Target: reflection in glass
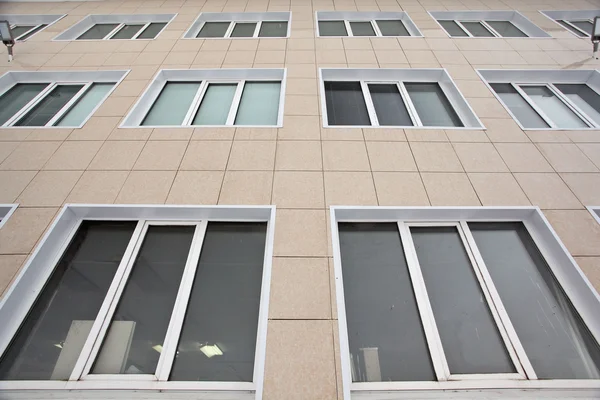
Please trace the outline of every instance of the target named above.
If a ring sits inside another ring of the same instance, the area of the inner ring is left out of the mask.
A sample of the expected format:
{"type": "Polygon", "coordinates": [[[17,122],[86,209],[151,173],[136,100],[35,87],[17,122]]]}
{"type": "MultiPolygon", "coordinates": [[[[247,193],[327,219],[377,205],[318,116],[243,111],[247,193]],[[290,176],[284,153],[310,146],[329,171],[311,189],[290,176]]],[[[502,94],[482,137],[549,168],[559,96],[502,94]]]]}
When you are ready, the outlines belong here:
{"type": "Polygon", "coordinates": [[[361,87],[360,82],[331,81],[324,82],[328,123],[330,125],[369,125],[371,124],[361,87]]]}
{"type": "Polygon", "coordinates": [[[58,85],[22,117],[15,124],[15,126],[43,126],[47,124],[83,87],[83,85],[58,85]]]}
{"type": "Polygon", "coordinates": [[[548,128],[549,126],[544,120],[517,91],[510,83],[492,83],[491,86],[511,112],[524,128],[548,128]]]}
{"type": "Polygon", "coordinates": [[[584,122],[561,100],[546,86],[521,86],[521,88],[542,111],[550,119],[560,128],[586,128],[589,126],[584,122]]]}

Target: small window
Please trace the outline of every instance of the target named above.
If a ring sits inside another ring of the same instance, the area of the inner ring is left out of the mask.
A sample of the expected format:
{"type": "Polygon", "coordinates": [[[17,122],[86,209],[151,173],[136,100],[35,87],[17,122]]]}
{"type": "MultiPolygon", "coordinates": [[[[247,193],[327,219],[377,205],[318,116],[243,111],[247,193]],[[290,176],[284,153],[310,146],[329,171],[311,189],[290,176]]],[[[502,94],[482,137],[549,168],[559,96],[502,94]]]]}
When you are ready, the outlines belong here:
{"type": "Polygon", "coordinates": [[[562,26],[578,37],[587,38],[591,37],[593,26],[594,17],[600,16],[600,10],[569,10],[567,11],[539,11],[544,15],[562,26]]]}
{"type": "Polygon", "coordinates": [[[264,70],[256,69],[244,71],[245,70],[175,70],[161,71],[148,91],[125,120],[124,126],[135,126],[137,120],[141,126],[278,126],[281,122],[282,114],[283,84],[283,70],[264,70]]]}
{"type": "Polygon", "coordinates": [[[0,204],[0,228],[4,225],[9,218],[16,209],[18,205],[16,204],[0,204]]]}
{"type": "MultiPolygon", "coordinates": [[[[17,41],[24,41],[30,38],[37,33],[61,19],[65,15],[45,15],[23,14],[21,15],[0,15],[0,21],[8,21],[11,29],[13,38],[17,41]]],[[[0,33],[0,40],[2,37],[0,33]]]]}
{"type": "Polygon", "coordinates": [[[255,12],[241,13],[212,13],[201,13],[184,36],[184,38],[282,38],[289,37],[290,23],[290,12],[269,12],[259,13],[255,12]]]}
{"type": "Polygon", "coordinates": [[[156,38],[173,18],[175,14],[113,14],[109,15],[90,15],[55,38],[55,40],[124,40],[145,39],[147,40],[156,38]]]}
{"type": "Polygon", "coordinates": [[[372,70],[348,70],[344,72],[340,70],[322,69],[324,103],[325,103],[326,126],[364,126],[425,127],[471,127],[480,126],[476,118],[454,85],[443,77],[431,70],[388,70],[384,71],[372,70]]]}
{"type": "Polygon", "coordinates": [[[317,13],[318,29],[317,36],[324,37],[358,36],[371,37],[383,37],[388,36],[392,37],[403,36],[422,36],[420,32],[406,13],[388,12],[328,12],[322,11],[317,13]]]}
{"type": "Polygon", "coordinates": [[[514,11],[432,11],[430,13],[451,37],[470,37],[489,38],[500,37],[515,38],[538,37],[548,37],[550,36],[518,12],[514,11]]]}
{"type": "Polygon", "coordinates": [[[166,23],[129,24],[121,23],[123,24],[96,24],[76,39],[79,40],[103,40],[108,39],[112,40],[125,39],[154,39],[159,32],[166,26],[166,23]]]}
{"type": "Polygon", "coordinates": [[[0,127],[81,127],[93,112],[104,100],[126,73],[125,71],[81,72],[18,72],[14,71],[0,78],[0,127]]]}

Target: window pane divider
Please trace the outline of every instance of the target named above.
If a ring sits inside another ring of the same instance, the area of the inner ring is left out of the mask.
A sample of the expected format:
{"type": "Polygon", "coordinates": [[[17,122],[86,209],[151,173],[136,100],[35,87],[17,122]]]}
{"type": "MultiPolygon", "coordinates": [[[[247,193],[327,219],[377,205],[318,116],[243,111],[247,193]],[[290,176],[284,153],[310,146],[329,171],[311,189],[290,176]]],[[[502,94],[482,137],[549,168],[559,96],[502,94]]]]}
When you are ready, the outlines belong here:
{"type": "Polygon", "coordinates": [[[232,102],[231,106],[225,125],[230,126],[234,125],[236,116],[238,111],[241,100],[242,95],[246,80],[243,80],[238,83],[232,102]]]}
{"type": "MultiPolygon", "coordinates": [[[[571,21],[579,21],[577,20],[567,20],[565,19],[561,21],[563,21],[576,30],[586,37],[587,37],[591,36],[586,32],[581,29],[572,23],[571,21]]],[[[587,20],[589,22],[593,23],[593,21],[589,20],[587,20]]],[[[586,21],[586,20],[580,20],[582,21],[586,21]]]]}
{"type": "Polygon", "coordinates": [[[67,102],[48,122],[45,126],[52,126],[58,122],[81,98],[89,89],[92,86],[93,82],[88,82],[67,102]]]}
{"type": "MultiPolygon", "coordinates": [[[[530,85],[525,84],[517,84],[510,82],[513,87],[534,110],[549,126],[551,128],[557,128],[556,124],[545,114],[541,108],[537,106],[533,100],[522,90],[520,86],[529,86],[530,85]]],[[[529,84],[532,86],[545,86],[545,84],[529,84]]]]}
{"type": "Polygon", "coordinates": [[[125,27],[125,23],[120,23],[120,24],[105,36],[102,40],[108,40],[117,33],[123,28],[125,27]]]}
{"type": "MultiPolygon", "coordinates": [[[[231,21],[228,28],[225,33],[224,36],[224,38],[230,38],[230,36],[234,29],[236,24],[237,24],[237,21],[231,21]]],[[[226,21],[206,21],[209,22],[228,22],[226,21]]],[[[206,22],[205,23],[206,25],[206,22]]]]}
{"type": "Polygon", "coordinates": [[[551,91],[581,119],[590,127],[595,128],[600,127],[597,123],[587,116],[587,114],[583,111],[574,103],[557,88],[555,86],[553,83],[548,83],[547,85],[551,91]]]}
{"type": "Polygon", "coordinates": [[[132,36],[131,40],[136,39],[150,26],[151,22],[147,22],[145,25],[140,28],[136,34],[132,36]]]}
{"type": "Polygon", "coordinates": [[[368,85],[365,81],[360,81],[361,88],[367,109],[370,120],[371,126],[380,126],[379,123],[374,105],[370,92],[368,85]]]}
{"type": "Polygon", "coordinates": [[[352,32],[351,26],[349,21],[347,20],[345,20],[343,21],[347,32],[347,36],[352,37],[354,36],[352,32]]]}
{"type": "Polygon", "coordinates": [[[454,21],[468,36],[469,37],[474,37],[468,29],[458,20],[454,20],[454,21]]]}
{"type": "Polygon", "coordinates": [[[57,82],[50,82],[45,88],[28,103],[16,113],[15,113],[13,117],[8,120],[3,126],[7,127],[8,126],[12,126],[26,114],[30,110],[36,106],[41,100],[57,86],[57,82]]]}
{"type": "Polygon", "coordinates": [[[262,25],[262,21],[257,21],[256,24],[255,30],[252,37],[255,38],[259,37],[259,33],[262,25]]]}
{"type": "MultiPolygon", "coordinates": [[[[191,103],[187,113],[183,120],[181,124],[183,126],[188,126],[192,125],[195,116],[200,106],[202,100],[208,88],[209,82],[205,80],[201,82],[201,83],[191,103]]],[[[168,82],[165,82],[165,87],[168,82]]],[[[156,101],[158,98],[154,100],[156,101]]]]}
{"type": "MultiPolygon", "coordinates": [[[[19,36],[13,39],[15,40],[19,40],[23,37],[30,33],[31,32],[36,30],[41,24],[37,24],[39,25],[36,25],[29,30],[23,33],[19,36]]],[[[19,25],[13,25],[12,24],[11,29],[13,29],[19,25]]]]}
{"type": "Polygon", "coordinates": [[[450,381],[479,380],[525,380],[526,378],[520,374],[514,373],[491,373],[489,374],[452,374],[449,379],[450,381]]]}
{"type": "Polygon", "coordinates": [[[181,333],[193,285],[207,227],[208,223],[205,219],[196,226],[189,253],[181,280],[173,311],[164,341],[163,345],[163,349],[159,358],[156,371],[156,378],[160,381],[167,381],[170,375],[181,333]]]}
{"type": "Polygon", "coordinates": [[[505,308],[481,254],[477,246],[474,238],[466,221],[461,221],[460,223],[467,243],[475,260],[475,264],[481,275],[488,291],[491,297],[491,300],[511,343],[517,358],[518,358],[517,369],[520,365],[527,379],[534,380],[538,378],[512,323],[505,308]]]}
{"type": "Polygon", "coordinates": [[[380,37],[384,36],[383,35],[380,30],[378,26],[378,25],[375,20],[371,20],[370,22],[374,30],[375,34],[375,36],[380,37]]]}
{"type": "Polygon", "coordinates": [[[414,126],[423,126],[423,124],[410,97],[406,88],[403,81],[398,81],[398,86],[401,96],[404,101],[406,107],[414,126]]]}
{"type": "MultiPolygon", "coordinates": [[[[495,29],[484,20],[480,20],[481,24],[496,37],[502,37],[495,29]]],[[[510,21],[500,21],[502,22],[506,22],[510,23],[510,21]]]]}

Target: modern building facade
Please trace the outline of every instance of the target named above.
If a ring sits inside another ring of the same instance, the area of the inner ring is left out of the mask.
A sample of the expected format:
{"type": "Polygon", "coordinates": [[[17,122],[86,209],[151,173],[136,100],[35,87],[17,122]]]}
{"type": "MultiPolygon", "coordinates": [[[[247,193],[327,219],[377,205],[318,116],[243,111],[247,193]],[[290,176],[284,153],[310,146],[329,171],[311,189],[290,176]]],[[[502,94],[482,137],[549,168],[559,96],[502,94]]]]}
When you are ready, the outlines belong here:
{"type": "Polygon", "coordinates": [[[590,35],[600,4],[592,0],[545,1],[470,0],[273,0],[101,0],[53,2],[0,2],[0,21],[7,21],[15,40],[13,60],[0,56],[0,398],[15,399],[271,399],[600,398],[600,61],[592,57],[590,35]]]}

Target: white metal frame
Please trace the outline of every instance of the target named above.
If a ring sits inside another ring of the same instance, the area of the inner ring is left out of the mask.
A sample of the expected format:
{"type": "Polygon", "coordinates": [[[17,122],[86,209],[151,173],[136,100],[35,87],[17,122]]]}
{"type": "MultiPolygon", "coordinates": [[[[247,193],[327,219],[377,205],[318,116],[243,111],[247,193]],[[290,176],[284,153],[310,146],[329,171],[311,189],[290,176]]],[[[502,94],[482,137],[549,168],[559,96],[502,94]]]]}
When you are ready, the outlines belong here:
{"type": "Polygon", "coordinates": [[[55,37],[52,41],[75,41],[73,40],[89,41],[108,40],[125,25],[140,24],[145,26],[138,32],[136,36],[129,39],[118,39],[121,40],[155,40],[167,27],[178,14],[89,14],[77,23],[55,37]],[[80,36],[97,24],[118,24],[111,32],[103,38],[99,39],[79,39],[80,36]],[[148,27],[150,23],[165,23],[165,26],[158,32],[154,38],[148,38],[138,39],[137,37],[148,27]]]}
{"type": "Polygon", "coordinates": [[[598,223],[600,224],[600,206],[586,206],[587,209],[598,223]]]}
{"type": "MultiPolygon", "coordinates": [[[[568,20],[564,19],[566,20],[559,20],[562,21],[574,30],[578,32],[579,32],[578,38],[579,37],[585,37],[589,38],[590,36],[588,33],[583,30],[572,23],[573,22],[589,22],[593,25],[593,20],[589,19],[572,19],[568,20]]],[[[571,30],[572,33],[576,33],[574,32],[571,30]]]]}
{"type": "Polygon", "coordinates": [[[423,35],[406,12],[387,12],[365,11],[315,11],[315,18],[316,22],[315,29],[316,37],[330,38],[357,37],[400,37],[404,38],[415,37],[422,37],[423,35]],[[391,36],[384,36],[381,31],[377,23],[378,20],[387,20],[400,21],[407,31],[409,35],[391,36]],[[346,30],[346,35],[334,36],[322,36],[320,33],[319,22],[343,22],[346,30]],[[373,28],[375,34],[371,36],[355,36],[350,25],[351,22],[369,22],[373,28]]]}
{"type": "Polygon", "coordinates": [[[484,221],[518,221],[523,223],[566,293],[596,339],[600,340],[600,319],[598,315],[600,296],[579,268],[547,221],[540,209],[536,207],[366,207],[332,206],[330,212],[339,331],[343,389],[344,398],[378,399],[383,398],[461,398],[470,390],[478,390],[478,397],[519,392],[519,398],[539,398],[546,397],[543,391],[533,391],[529,389],[558,389],[567,391],[567,397],[587,396],[593,397],[600,393],[600,380],[539,380],[518,338],[468,226],[467,222],[484,221]],[[351,371],[338,226],[338,222],[396,222],[404,251],[419,311],[437,380],[429,382],[352,382],[351,371]],[[451,226],[456,227],[503,340],[517,370],[516,374],[451,375],[449,371],[445,358],[410,231],[410,226],[451,226]]]}
{"type": "MultiPolygon", "coordinates": [[[[236,39],[261,38],[277,38],[271,36],[263,37],[259,36],[262,25],[263,22],[284,22],[289,25],[289,21],[282,20],[282,21],[261,21],[263,20],[255,21],[238,20],[236,21],[204,21],[198,33],[202,30],[206,23],[219,22],[229,22],[230,24],[225,33],[223,37],[199,37],[199,39],[216,39],[223,38],[236,39]],[[252,36],[236,37],[231,36],[234,29],[237,24],[245,24],[255,24],[254,32],[252,36]]],[[[286,36],[282,36],[278,38],[283,38],[286,36]]]]}
{"type": "MultiPolygon", "coordinates": [[[[347,34],[346,36],[322,36],[320,33],[320,29],[317,23],[317,33],[318,37],[325,37],[323,38],[332,37],[395,37],[393,36],[384,36],[381,31],[375,19],[367,20],[363,20],[351,19],[349,20],[322,20],[317,22],[342,22],[344,23],[347,34]],[[355,22],[360,23],[369,23],[373,29],[375,35],[354,35],[351,24],[355,22]]],[[[389,18],[386,20],[391,20],[398,21],[404,25],[404,22],[400,19],[389,18]]],[[[398,37],[410,37],[411,35],[406,36],[395,36],[398,37]]]]}
{"type": "Polygon", "coordinates": [[[51,391],[53,398],[69,398],[72,390],[80,391],[77,398],[84,398],[95,393],[112,393],[116,390],[135,390],[152,391],[166,398],[229,398],[260,399],[262,395],[264,375],[268,310],[274,235],[275,206],[147,206],[66,204],[0,303],[0,315],[7,323],[0,327],[0,354],[7,348],[12,338],[64,252],[83,220],[132,220],[138,222],[86,342],[68,381],[0,381],[0,391],[14,391],[34,398],[51,391]],[[253,382],[184,382],[168,381],[187,307],[207,225],[212,221],[251,222],[268,222],[265,246],[253,382]],[[196,227],[156,372],[152,375],[112,374],[93,375],[90,370],[104,338],[148,228],[153,225],[191,225],[196,227]]]}
{"type": "Polygon", "coordinates": [[[563,10],[539,11],[540,13],[552,21],[558,26],[566,30],[571,34],[579,38],[590,38],[589,34],[571,23],[573,21],[587,21],[593,24],[593,18],[600,15],[600,8],[595,10],[563,10]],[[568,25],[572,30],[558,22],[559,20],[568,25]],[[579,35],[575,32],[581,33],[579,35]]]}
{"type": "MultiPolygon", "coordinates": [[[[470,32],[468,28],[463,25],[463,22],[472,22],[479,23],[496,38],[504,37],[498,33],[493,27],[483,20],[467,20],[463,19],[461,20],[449,20],[456,23],[459,27],[462,30],[466,33],[468,37],[480,37],[474,35],[470,32]]],[[[507,22],[512,24],[512,21],[499,21],[502,22],[507,22]]],[[[513,24],[516,28],[520,30],[517,26],[513,24]]],[[[449,32],[446,33],[451,36],[449,32]]]]}
{"type": "Polygon", "coordinates": [[[182,39],[213,39],[217,40],[222,39],[230,39],[239,40],[260,38],[261,39],[266,39],[289,38],[291,33],[292,12],[212,12],[202,12],[183,35],[182,39]],[[204,26],[208,22],[228,22],[229,26],[223,37],[196,37],[204,26]],[[287,27],[285,35],[277,37],[271,36],[260,37],[259,34],[263,22],[287,22],[287,27]],[[237,23],[257,23],[256,27],[252,36],[244,37],[231,37],[231,33],[237,23]]]}
{"type": "Polygon", "coordinates": [[[14,39],[18,41],[27,41],[36,34],[44,30],[66,16],[66,14],[61,15],[59,14],[55,15],[27,14],[0,14],[0,20],[8,20],[12,29],[18,26],[32,26],[32,28],[15,38],[14,39]],[[24,39],[21,39],[31,33],[33,30],[34,32],[31,36],[24,39]]]}
{"type": "Polygon", "coordinates": [[[18,204],[0,204],[0,229],[5,224],[13,213],[14,213],[18,206],[18,204]]]}
{"type": "MultiPolygon", "coordinates": [[[[99,39],[82,39],[79,37],[75,40],[131,40],[138,39],[138,36],[142,34],[149,26],[153,22],[139,23],[130,23],[132,22],[126,23],[125,22],[117,25],[117,27],[115,28],[104,37],[99,39]],[[123,29],[126,25],[143,25],[131,38],[117,39],[113,39],[113,35],[114,36],[123,29]]],[[[151,38],[144,38],[148,40],[152,40],[158,36],[162,32],[162,28],[155,37],[151,38]]],[[[94,27],[94,26],[99,24],[94,24],[90,29],[94,27]]]]}

